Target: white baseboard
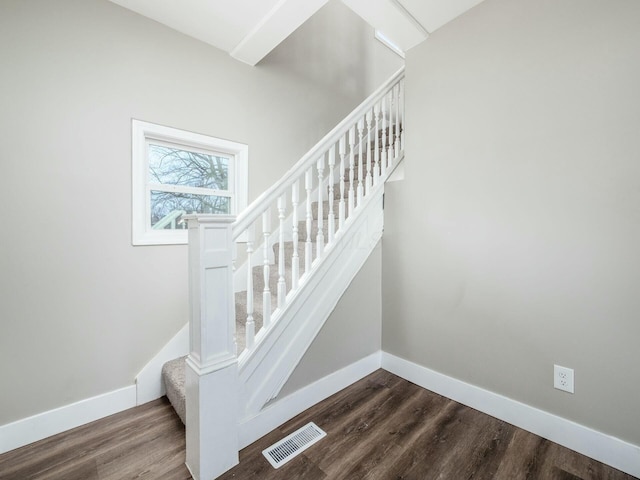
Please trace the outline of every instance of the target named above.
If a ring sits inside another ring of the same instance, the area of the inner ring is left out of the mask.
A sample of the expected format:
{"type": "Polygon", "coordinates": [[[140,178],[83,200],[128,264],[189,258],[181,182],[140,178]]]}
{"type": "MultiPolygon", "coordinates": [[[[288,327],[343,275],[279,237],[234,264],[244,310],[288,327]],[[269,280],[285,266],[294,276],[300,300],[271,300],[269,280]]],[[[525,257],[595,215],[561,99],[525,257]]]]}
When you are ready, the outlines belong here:
{"type": "Polygon", "coordinates": [[[136,403],[136,387],[132,385],[110,392],[39,414],[7,424],[0,426],[0,454],[82,425],[118,412],[134,407],[136,403]]]}
{"type": "Polygon", "coordinates": [[[152,401],[165,395],[165,389],[161,379],[161,373],[163,365],[167,362],[188,354],[189,352],[189,324],[187,323],[174,336],[143,368],[136,377],[136,381],[137,397],[136,404],[139,405],[152,401]]]}
{"type": "Polygon", "coordinates": [[[380,352],[376,352],[297,391],[269,405],[256,415],[241,422],[239,430],[239,438],[240,448],[244,448],[280,425],[307,409],[359,380],[380,368],[381,364],[380,352]]]}
{"type": "Polygon", "coordinates": [[[640,447],[558,416],[442,374],[382,351],[382,368],[422,387],[514,425],[634,476],[640,477],[640,447]]]}
{"type": "MultiPolygon", "coordinates": [[[[571,449],[636,477],[640,477],[640,446],[635,445],[552,414],[442,374],[385,352],[376,352],[295,392],[268,406],[257,415],[242,422],[239,428],[239,448],[243,448],[298,414],[378,369],[382,368],[422,387],[483,412],[571,449]]],[[[136,386],[129,386],[14,422],[0,426],[0,454],[124,410],[136,406],[136,386]]]]}

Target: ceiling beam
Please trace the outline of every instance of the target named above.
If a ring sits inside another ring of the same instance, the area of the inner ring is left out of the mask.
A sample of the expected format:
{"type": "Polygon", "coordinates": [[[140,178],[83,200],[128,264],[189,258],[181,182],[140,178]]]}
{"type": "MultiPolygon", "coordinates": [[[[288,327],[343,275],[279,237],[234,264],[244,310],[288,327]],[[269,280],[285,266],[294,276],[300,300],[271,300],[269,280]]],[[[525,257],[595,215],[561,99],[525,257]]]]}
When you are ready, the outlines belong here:
{"type": "Polygon", "coordinates": [[[383,33],[390,41],[404,52],[425,40],[429,34],[425,28],[396,0],[342,0],[346,5],[377,30],[383,33]]]}
{"type": "Polygon", "coordinates": [[[232,57],[250,65],[254,66],[325,4],[329,0],[280,0],[274,7],[243,39],[231,52],[232,57]]]}

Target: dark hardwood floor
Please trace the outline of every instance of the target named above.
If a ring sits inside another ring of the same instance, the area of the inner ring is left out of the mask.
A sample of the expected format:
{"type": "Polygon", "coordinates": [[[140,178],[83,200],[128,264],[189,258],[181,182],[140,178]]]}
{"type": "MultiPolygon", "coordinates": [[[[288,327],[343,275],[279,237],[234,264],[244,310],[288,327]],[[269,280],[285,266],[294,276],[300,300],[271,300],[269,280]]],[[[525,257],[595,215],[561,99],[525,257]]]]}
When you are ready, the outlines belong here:
{"type": "MultiPolygon", "coordinates": [[[[384,371],[380,370],[304,412],[240,452],[240,465],[221,476],[222,480],[239,479],[278,480],[282,479],[329,480],[472,479],[627,480],[633,477],[494,418],[430,392],[384,371]],[[279,469],[274,470],[262,455],[262,450],[312,420],[329,435],[279,469]]],[[[149,479],[184,480],[191,478],[183,462],[185,453],[184,428],[168,402],[163,398],[7,453],[0,456],[0,479],[97,480],[149,479]]]]}
{"type": "Polygon", "coordinates": [[[184,480],[192,479],[185,465],[185,449],[184,426],[165,397],[160,399],[88,424],[12,451],[0,456],[0,480],[96,480],[153,479],[184,480]]]}

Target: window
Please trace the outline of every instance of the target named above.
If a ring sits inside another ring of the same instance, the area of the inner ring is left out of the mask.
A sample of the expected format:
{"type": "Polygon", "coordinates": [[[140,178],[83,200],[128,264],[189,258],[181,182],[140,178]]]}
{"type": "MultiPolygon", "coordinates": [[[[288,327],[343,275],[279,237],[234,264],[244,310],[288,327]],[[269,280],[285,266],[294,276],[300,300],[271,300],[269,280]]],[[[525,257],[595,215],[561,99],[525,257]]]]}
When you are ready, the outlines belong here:
{"type": "Polygon", "coordinates": [[[176,244],[187,243],[187,226],[181,217],[193,213],[232,214],[236,215],[247,206],[247,145],[144,122],[132,120],[133,240],[133,245],[176,244]]]}

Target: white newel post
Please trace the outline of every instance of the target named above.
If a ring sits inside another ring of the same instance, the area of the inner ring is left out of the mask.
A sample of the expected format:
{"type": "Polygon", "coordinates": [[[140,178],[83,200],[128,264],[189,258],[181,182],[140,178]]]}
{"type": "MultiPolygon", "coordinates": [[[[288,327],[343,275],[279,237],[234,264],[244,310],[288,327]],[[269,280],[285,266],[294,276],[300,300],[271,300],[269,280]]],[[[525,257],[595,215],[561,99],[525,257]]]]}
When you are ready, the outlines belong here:
{"type": "Polygon", "coordinates": [[[212,480],[238,463],[238,379],[237,358],[235,350],[235,309],[232,276],[232,224],[236,219],[231,216],[207,215],[190,215],[185,217],[188,221],[189,235],[190,331],[190,352],[186,364],[186,464],[195,480],[212,480]]]}

